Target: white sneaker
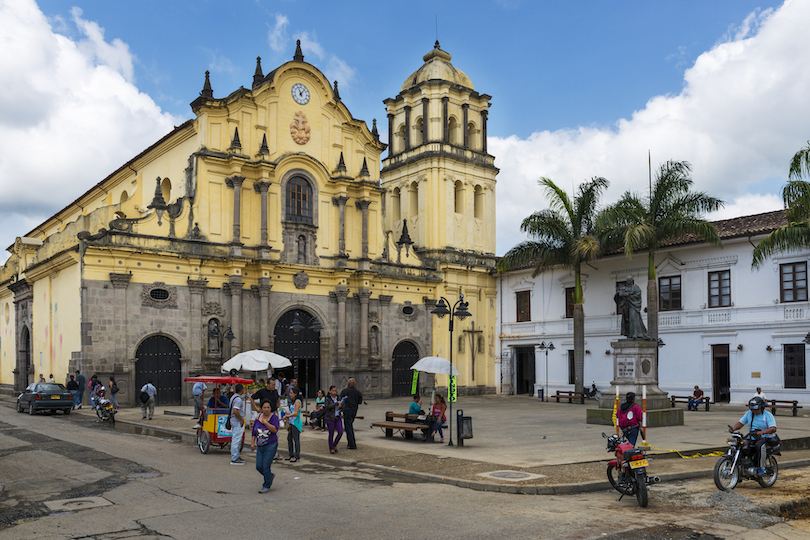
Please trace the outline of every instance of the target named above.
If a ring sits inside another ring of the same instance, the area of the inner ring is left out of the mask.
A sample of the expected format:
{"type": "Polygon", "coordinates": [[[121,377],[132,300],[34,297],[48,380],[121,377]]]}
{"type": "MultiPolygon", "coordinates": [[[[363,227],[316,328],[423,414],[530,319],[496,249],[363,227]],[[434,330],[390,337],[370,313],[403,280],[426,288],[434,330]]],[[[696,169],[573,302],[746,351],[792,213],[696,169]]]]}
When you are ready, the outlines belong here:
{"type": "Polygon", "coordinates": [[[194,425],[194,429],[200,429],[202,427],[201,424],[197,423],[194,425]]]}

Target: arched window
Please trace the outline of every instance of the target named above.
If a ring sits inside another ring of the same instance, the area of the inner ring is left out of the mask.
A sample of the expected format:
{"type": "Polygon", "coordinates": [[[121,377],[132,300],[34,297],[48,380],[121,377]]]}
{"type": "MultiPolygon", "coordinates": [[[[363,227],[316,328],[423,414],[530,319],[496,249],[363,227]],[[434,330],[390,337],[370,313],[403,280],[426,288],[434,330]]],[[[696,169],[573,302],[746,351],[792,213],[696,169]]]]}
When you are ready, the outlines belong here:
{"type": "Polygon", "coordinates": [[[474,123],[470,122],[467,127],[468,137],[468,148],[475,150],[480,150],[481,148],[479,137],[479,133],[474,123]]]}
{"type": "Polygon", "coordinates": [[[161,183],[161,187],[162,195],[164,200],[168,205],[171,201],[171,186],[172,188],[171,182],[169,178],[164,178],[161,183]]]}
{"type": "Polygon", "coordinates": [[[456,145],[461,145],[462,142],[460,125],[455,117],[450,117],[448,122],[449,140],[450,143],[456,145]]]}
{"type": "Polygon", "coordinates": [[[455,207],[455,213],[463,214],[464,210],[464,189],[462,181],[455,181],[455,202],[454,209],[455,207]]]}
{"type": "Polygon", "coordinates": [[[423,144],[423,120],[421,117],[416,120],[413,130],[413,135],[412,139],[413,143],[413,146],[418,146],[423,144]]]}
{"type": "Polygon", "coordinates": [[[400,188],[394,188],[392,196],[392,214],[394,222],[398,222],[402,219],[401,216],[401,197],[400,188]]]}
{"type": "Polygon", "coordinates": [[[474,193],[474,217],[480,219],[484,219],[484,192],[482,187],[479,185],[475,186],[474,193]]]}
{"type": "Polygon", "coordinates": [[[409,194],[409,216],[416,216],[418,213],[418,206],[419,202],[418,193],[418,186],[417,182],[413,182],[410,187],[409,194]]]}
{"type": "Polygon", "coordinates": [[[395,152],[398,153],[405,151],[405,136],[406,132],[404,123],[399,128],[395,136],[395,152]]]}
{"type": "Polygon", "coordinates": [[[121,194],[120,198],[119,203],[121,203],[125,202],[128,198],[129,197],[127,192],[125,189],[121,194]]]}
{"type": "Polygon", "coordinates": [[[286,220],[295,222],[306,223],[313,223],[313,201],[312,188],[308,180],[299,176],[294,176],[287,182],[286,193],[286,220]]]}

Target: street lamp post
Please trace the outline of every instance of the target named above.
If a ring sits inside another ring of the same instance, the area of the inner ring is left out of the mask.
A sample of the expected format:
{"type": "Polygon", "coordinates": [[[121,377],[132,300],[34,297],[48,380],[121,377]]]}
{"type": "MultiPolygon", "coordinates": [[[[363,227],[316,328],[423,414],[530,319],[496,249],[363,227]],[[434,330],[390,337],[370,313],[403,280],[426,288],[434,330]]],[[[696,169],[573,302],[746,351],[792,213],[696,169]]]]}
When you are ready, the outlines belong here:
{"type": "Polygon", "coordinates": [[[545,401],[548,402],[548,357],[549,351],[553,351],[556,348],[551,340],[547,345],[543,340],[539,346],[539,350],[545,351],[545,378],[544,393],[545,401]]]}
{"type": "MultiPolygon", "coordinates": [[[[294,320],[290,327],[290,329],[294,331],[296,337],[294,347],[294,352],[298,366],[298,371],[300,375],[300,359],[298,355],[298,338],[300,331],[306,329],[315,331],[319,331],[323,329],[322,325],[319,321],[317,317],[312,317],[308,322],[306,326],[302,323],[299,312],[295,312],[294,320]]],[[[308,383],[308,362],[305,362],[304,377],[304,382],[303,386],[304,392],[305,411],[308,411],[308,391],[307,387],[308,383]]]]}
{"type": "Polygon", "coordinates": [[[453,350],[454,344],[453,340],[454,322],[455,317],[461,320],[472,315],[468,312],[468,305],[463,299],[463,294],[459,294],[459,300],[453,305],[451,309],[447,309],[450,303],[443,297],[441,297],[435,308],[430,312],[440,318],[450,314],[449,323],[450,345],[448,392],[448,400],[450,404],[450,413],[449,420],[450,440],[448,446],[454,446],[453,439],[453,425],[452,400],[450,396],[450,389],[451,385],[453,365],[453,350]]]}

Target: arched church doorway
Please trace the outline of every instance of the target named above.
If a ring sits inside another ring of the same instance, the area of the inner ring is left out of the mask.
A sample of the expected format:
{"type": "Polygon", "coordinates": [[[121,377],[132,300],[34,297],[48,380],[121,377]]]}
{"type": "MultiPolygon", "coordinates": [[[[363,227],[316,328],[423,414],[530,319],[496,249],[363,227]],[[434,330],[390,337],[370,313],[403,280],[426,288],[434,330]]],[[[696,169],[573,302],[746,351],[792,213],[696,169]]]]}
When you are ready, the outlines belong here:
{"type": "Polygon", "coordinates": [[[274,352],[291,360],[292,366],[283,370],[287,379],[297,378],[299,387],[306,398],[315,398],[320,384],[320,337],[319,330],[311,327],[319,325],[317,319],[305,310],[299,309],[294,309],[283,314],[276,323],[274,331],[274,352]],[[297,318],[302,328],[297,331],[292,328],[297,318]]]}
{"type": "Polygon", "coordinates": [[[396,346],[393,353],[392,362],[392,396],[405,396],[411,394],[413,375],[410,367],[419,360],[419,353],[414,343],[410,341],[403,341],[396,346]]]}
{"type": "Polygon", "coordinates": [[[25,389],[29,383],[29,373],[31,371],[31,346],[30,333],[26,325],[21,331],[20,340],[20,346],[18,351],[15,382],[16,384],[16,390],[21,391],[25,389]]]}
{"type": "Polygon", "coordinates": [[[139,395],[141,387],[151,380],[157,389],[157,402],[161,405],[181,405],[181,377],[180,350],[177,344],[167,336],[157,335],[145,339],[139,346],[136,352],[135,377],[135,395],[139,395]]]}

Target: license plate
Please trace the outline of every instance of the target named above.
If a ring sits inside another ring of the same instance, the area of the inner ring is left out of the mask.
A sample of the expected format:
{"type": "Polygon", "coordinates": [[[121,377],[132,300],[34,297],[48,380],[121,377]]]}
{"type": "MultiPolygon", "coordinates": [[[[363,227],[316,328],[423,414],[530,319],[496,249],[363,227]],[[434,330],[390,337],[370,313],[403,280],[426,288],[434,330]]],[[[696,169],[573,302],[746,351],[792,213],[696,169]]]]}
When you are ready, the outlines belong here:
{"type": "Polygon", "coordinates": [[[105,407],[106,410],[110,410],[114,408],[113,407],[111,404],[106,406],[105,407]]]}
{"type": "Polygon", "coordinates": [[[60,396],[58,395],[53,395],[52,394],[51,399],[60,399],[60,396]]]}
{"type": "Polygon", "coordinates": [[[631,461],[630,464],[631,469],[639,468],[648,466],[648,460],[644,459],[642,460],[631,461]]]}

